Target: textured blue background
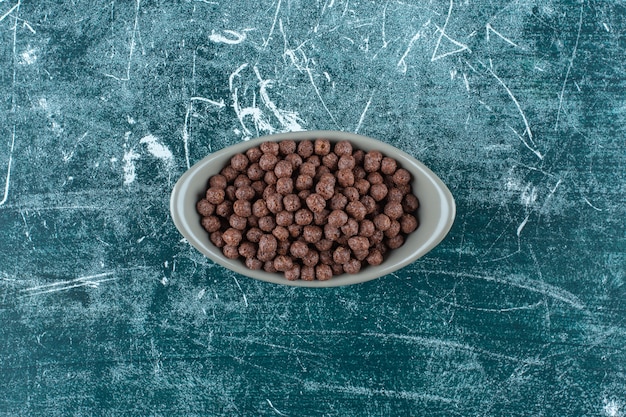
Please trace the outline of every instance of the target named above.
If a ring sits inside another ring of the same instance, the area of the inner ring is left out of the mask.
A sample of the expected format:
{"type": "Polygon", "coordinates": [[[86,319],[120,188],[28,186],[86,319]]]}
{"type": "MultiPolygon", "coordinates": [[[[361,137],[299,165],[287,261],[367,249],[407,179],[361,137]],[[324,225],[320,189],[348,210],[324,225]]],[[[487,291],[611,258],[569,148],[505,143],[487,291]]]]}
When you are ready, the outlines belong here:
{"type": "Polygon", "coordinates": [[[301,416],[483,415],[620,416],[626,415],[626,141],[626,7],[619,1],[366,1],[344,0],[304,1],[58,1],[1,0],[0,5],[0,394],[0,415],[301,416]],[[188,167],[211,152],[258,135],[302,129],[332,129],[356,132],[389,142],[428,164],[450,187],[458,204],[457,221],[445,241],[427,256],[393,275],[360,285],[323,290],[289,288],[250,280],[214,265],[183,241],[170,220],[167,201],[173,184],[188,167]]]}

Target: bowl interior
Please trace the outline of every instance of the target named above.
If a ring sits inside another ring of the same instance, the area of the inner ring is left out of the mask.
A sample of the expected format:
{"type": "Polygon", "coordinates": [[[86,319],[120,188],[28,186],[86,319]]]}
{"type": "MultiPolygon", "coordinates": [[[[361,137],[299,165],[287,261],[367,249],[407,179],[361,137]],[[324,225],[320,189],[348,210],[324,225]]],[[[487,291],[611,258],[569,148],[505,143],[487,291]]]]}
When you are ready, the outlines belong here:
{"type": "Polygon", "coordinates": [[[442,181],[429,169],[410,155],[388,144],[362,136],[343,132],[329,131],[306,131],[265,136],[231,146],[207,156],[192,167],[180,178],[173,190],[170,205],[172,217],[176,226],[187,241],[202,253],[217,263],[236,272],[246,276],[278,284],[313,287],[327,287],[353,284],[363,282],[389,274],[416,260],[431,250],[446,236],[452,225],[455,215],[455,205],[451,193],[442,181]],[[231,157],[265,141],[278,141],[290,139],[297,141],[325,138],[334,143],[343,140],[349,140],[354,147],[365,151],[376,150],[396,160],[400,166],[408,170],[413,176],[413,193],[418,197],[420,204],[417,215],[420,225],[416,231],[410,234],[402,247],[388,252],[383,263],[378,266],[366,266],[356,275],[343,274],[335,276],[327,281],[287,281],[282,274],[251,270],[245,267],[241,260],[229,260],[210,241],[207,233],[200,224],[200,216],[196,211],[196,203],[205,193],[209,178],[218,173],[229,161],[231,157]]]}

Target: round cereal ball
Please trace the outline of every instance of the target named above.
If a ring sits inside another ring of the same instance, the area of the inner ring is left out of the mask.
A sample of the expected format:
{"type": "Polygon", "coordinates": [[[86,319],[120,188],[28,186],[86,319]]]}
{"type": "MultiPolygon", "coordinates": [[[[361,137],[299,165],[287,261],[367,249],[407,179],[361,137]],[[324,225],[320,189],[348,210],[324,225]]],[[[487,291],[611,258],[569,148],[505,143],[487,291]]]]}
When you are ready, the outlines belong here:
{"type": "Polygon", "coordinates": [[[219,216],[225,218],[227,218],[232,214],[233,210],[233,205],[232,201],[225,201],[218,205],[217,205],[215,213],[219,216]]]}
{"type": "Polygon", "coordinates": [[[304,175],[312,178],[315,177],[317,171],[316,167],[313,163],[309,162],[305,162],[300,166],[299,171],[299,175],[304,175]]]}
{"type": "Polygon", "coordinates": [[[367,214],[371,214],[375,211],[377,207],[377,203],[376,202],[371,196],[367,195],[364,195],[360,200],[366,209],[367,214]]]}
{"type": "Polygon", "coordinates": [[[236,259],[239,257],[238,248],[237,246],[227,245],[225,245],[222,249],[222,251],[225,257],[229,259],[236,259]]]}
{"type": "Polygon", "coordinates": [[[367,195],[371,185],[366,179],[359,179],[354,182],[354,186],[358,191],[361,196],[367,195]]]}
{"type": "Polygon", "coordinates": [[[276,226],[275,219],[272,215],[268,215],[266,216],[260,217],[258,221],[258,226],[262,231],[267,232],[271,232],[276,226]]]}
{"type": "Polygon", "coordinates": [[[365,179],[367,176],[367,174],[363,167],[357,165],[353,170],[354,176],[355,176],[355,180],[361,179],[365,179]]]}
{"type": "Polygon", "coordinates": [[[404,196],[405,195],[399,188],[395,187],[391,187],[388,191],[387,200],[389,202],[396,202],[401,203],[404,196]]]}
{"type": "Polygon", "coordinates": [[[291,258],[291,257],[284,255],[278,255],[274,260],[274,268],[278,271],[283,272],[293,267],[293,262],[291,258]]]}
{"type": "Polygon", "coordinates": [[[284,177],[282,178],[278,178],[276,185],[276,192],[284,196],[285,195],[293,193],[293,179],[289,177],[284,177]]]}
{"type": "Polygon", "coordinates": [[[249,161],[249,162],[253,163],[258,162],[260,158],[263,154],[259,147],[254,147],[252,148],[251,148],[246,151],[246,155],[249,161]]]}
{"type": "Polygon", "coordinates": [[[408,234],[411,233],[417,229],[419,224],[415,216],[414,216],[410,214],[403,214],[400,220],[401,229],[402,233],[408,234]]]}
{"type": "Polygon", "coordinates": [[[332,272],[333,270],[333,275],[339,275],[343,273],[344,272],[342,264],[334,263],[331,266],[332,272]]]}
{"type": "Polygon", "coordinates": [[[397,170],[396,170],[394,174],[393,175],[393,182],[398,185],[408,185],[411,180],[411,174],[405,169],[401,168],[397,170]]]}
{"type": "Polygon", "coordinates": [[[373,249],[369,251],[369,254],[366,259],[366,262],[370,265],[376,266],[381,264],[383,261],[383,256],[381,252],[377,249],[373,249]]]}
{"type": "Polygon", "coordinates": [[[222,238],[226,244],[226,245],[235,246],[239,245],[242,239],[242,233],[240,230],[233,228],[229,228],[222,234],[222,238]]]}
{"type": "Polygon", "coordinates": [[[352,201],[347,204],[346,208],[346,212],[356,220],[360,221],[364,219],[367,213],[367,209],[361,202],[357,200],[358,201],[352,201]]]}
{"type": "Polygon", "coordinates": [[[331,249],[333,245],[333,241],[324,238],[317,242],[315,244],[316,249],[320,251],[327,251],[331,249]]]}
{"type": "Polygon", "coordinates": [[[315,267],[316,275],[317,280],[322,281],[328,280],[332,278],[333,274],[332,270],[330,266],[326,264],[320,264],[315,267]]]}
{"type": "Polygon", "coordinates": [[[261,218],[259,217],[267,216],[270,212],[267,206],[267,202],[265,200],[259,199],[252,204],[252,214],[255,216],[261,218]]]}
{"type": "Polygon", "coordinates": [[[384,208],[384,214],[386,214],[389,218],[394,220],[400,218],[404,212],[402,205],[398,202],[393,202],[393,201],[387,203],[384,208]]]}
{"type": "Polygon", "coordinates": [[[327,167],[332,171],[336,171],[337,170],[339,157],[333,152],[331,152],[326,155],[322,157],[322,164],[327,167]]]}
{"type": "Polygon", "coordinates": [[[295,188],[300,191],[303,190],[307,190],[312,188],[313,186],[313,180],[312,176],[301,174],[296,177],[295,188]]]}
{"type": "Polygon", "coordinates": [[[229,218],[229,224],[231,227],[241,231],[245,229],[247,225],[247,219],[244,217],[239,216],[235,214],[232,214],[229,218]]]}
{"type": "Polygon", "coordinates": [[[236,200],[233,204],[233,210],[236,215],[244,217],[250,217],[252,214],[252,206],[249,200],[236,200]]]}
{"type": "Polygon", "coordinates": [[[306,198],[306,203],[309,209],[314,213],[321,212],[326,206],[326,200],[320,195],[316,193],[313,193],[306,198]]]}
{"type": "Polygon", "coordinates": [[[336,241],[340,238],[341,234],[341,229],[337,227],[335,227],[329,224],[325,224],[327,225],[324,225],[324,238],[332,242],[336,241]]]}
{"type": "Polygon", "coordinates": [[[277,156],[273,154],[269,153],[264,153],[261,157],[258,164],[262,170],[267,171],[274,170],[275,167],[278,162],[279,161],[277,156]]]}
{"type": "Polygon", "coordinates": [[[291,244],[291,242],[287,239],[288,240],[280,241],[280,239],[278,243],[278,247],[277,251],[278,255],[288,255],[291,244]]]}
{"type": "Polygon", "coordinates": [[[276,273],[277,271],[274,266],[273,259],[273,258],[270,260],[268,260],[264,262],[263,270],[269,273],[276,273]]]}
{"type": "Polygon", "coordinates": [[[217,231],[221,228],[221,223],[220,219],[216,216],[207,216],[202,218],[201,223],[201,224],[206,231],[210,233],[217,231]]]}
{"type": "Polygon", "coordinates": [[[291,268],[285,271],[284,274],[285,278],[290,281],[294,281],[299,279],[301,274],[301,269],[299,265],[298,264],[294,264],[291,268]]]}
{"type": "Polygon", "coordinates": [[[348,220],[348,215],[342,210],[333,210],[329,215],[327,220],[329,225],[333,227],[338,228],[344,225],[348,220]]]}
{"type": "Polygon", "coordinates": [[[301,204],[300,199],[296,194],[287,194],[283,199],[283,205],[284,209],[290,212],[294,212],[300,209],[301,208],[301,204]]]}
{"type": "Polygon", "coordinates": [[[348,201],[358,201],[360,196],[358,190],[354,187],[347,187],[343,189],[343,194],[347,197],[348,201]]]}
{"type": "Polygon", "coordinates": [[[322,230],[320,227],[311,225],[306,225],[303,229],[302,236],[306,242],[311,243],[315,243],[319,241],[322,237],[322,230]]]}
{"type": "Polygon", "coordinates": [[[264,175],[263,180],[266,184],[273,185],[275,185],[278,179],[278,178],[274,171],[270,170],[271,171],[266,171],[264,175]]]}
{"type": "Polygon", "coordinates": [[[308,225],[312,223],[314,218],[313,213],[309,210],[305,208],[303,208],[297,211],[296,212],[294,218],[296,224],[299,225],[304,226],[308,225]]]}
{"type": "Polygon", "coordinates": [[[404,239],[403,235],[399,234],[393,237],[394,238],[387,239],[387,244],[388,248],[392,249],[396,249],[400,247],[404,244],[404,239]]]}
{"type": "Polygon", "coordinates": [[[337,167],[340,169],[347,169],[351,170],[355,168],[356,164],[355,158],[351,155],[344,155],[339,158],[339,159],[337,163],[337,167]]]}
{"type": "Polygon", "coordinates": [[[289,232],[287,228],[283,226],[277,226],[271,231],[272,235],[276,237],[279,242],[284,242],[288,240],[290,235],[289,236],[289,232]]]}
{"type": "Polygon", "coordinates": [[[316,168],[316,174],[314,178],[314,179],[319,181],[325,174],[330,174],[330,169],[326,166],[322,165],[316,168]]]}
{"type": "Polygon", "coordinates": [[[370,243],[370,246],[374,246],[383,242],[384,238],[384,232],[380,230],[376,230],[372,236],[368,238],[370,243]]]}
{"type": "Polygon", "coordinates": [[[410,213],[414,213],[419,207],[419,201],[415,195],[411,194],[406,194],[403,199],[402,202],[403,208],[405,212],[410,213]]]}
{"type": "Polygon", "coordinates": [[[251,216],[246,217],[247,221],[247,225],[249,228],[254,227],[258,227],[258,220],[259,218],[253,215],[249,215],[251,216]]]}
{"type": "Polygon", "coordinates": [[[325,179],[321,179],[316,185],[315,191],[319,195],[326,200],[329,200],[335,193],[335,189],[334,176],[332,181],[325,179]]]}
{"type": "Polygon", "coordinates": [[[311,194],[312,194],[311,190],[302,190],[298,192],[298,196],[301,200],[302,201],[306,201],[306,198],[311,194]]]}
{"type": "Polygon", "coordinates": [[[381,167],[380,169],[383,174],[388,175],[393,175],[395,172],[397,168],[397,163],[393,158],[387,157],[383,157],[383,158],[381,162],[381,167]]]}
{"type": "Polygon", "coordinates": [[[340,169],[337,173],[337,180],[338,184],[342,187],[350,187],[354,185],[355,183],[355,179],[353,171],[350,169],[340,169]]]}
{"type": "Polygon", "coordinates": [[[375,184],[370,187],[370,189],[369,194],[373,197],[376,202],[377,200],[377,202],[382,200],[387,196],[388,192],[387,186],[383,184],[375,184]]]}
{"type": "Polygon", "coordinates": [[[314,223],[319,226],[322,226],[326,224],[330,213],[330,211],[325,209],[321,211],[313,214],[314,216],[314,223]]]}
{"type": "Polygon", "coordinates": [[[356,274],[360,271],[361,267],[361,263],[359,260],[355,259],[351,259],[343,265],[344,272],[348,274],[356,274]]]}
{"type": "Polygon", "coordinates": [[[230,158],[230,162],[231,166],[237,171],[241,172],[245,171],[249,163],[249,160],[247,156],[241,153],[239,153],[230,158]]]}
{"type": "Polygon", "coordinates": [[[286,156],[286,155],[293,154],[297,151],[296,150],[297,146],[295,141],[293,140],[284,140],[279,142],[279,153],[286,156]]]}
{"type": "Polygon", "coordinates": [[[218,230],[218,231],[213,232],[209,235],[210,239],[210,240],[216,247],[221,248],[225,246],[225,242],[223,240],[222,236],[222,232],[218,230]]]}
{"type": "Polygon", "coordinates": [[[264,234],[260,239],[258,249],[259,252],[270,253],[275,252],[277,249],[278,241],[273,235],[269,234],[264,234]]]}
{"type": "Polygon", "coordinates": [[[342,226],[341,227],[341,231],[346,237],[350,237],[356,235],[357,235],[359,229],[359,225],[357,221],[354,219],[350,218],[347,223],[342,226]]]}
{"type": "Polygon", "coordinates": [[[276,214],[276,224],[279,226],[287,227],[292,224],[293,224],[294,217],[294,213],[286,210],[284,210],[276,214]]]}
{"type": "Polygon", "coordinates": [[[297,241],[292,243],[290,247],[290,254],[296,258],[303,258],[309,252],[309,248],[307,244],[305,242],[301,241],[297,241]]]}
{"type": "Polygon", "coordinates": [[[359,261],[364,261],[369,255],[369,250],[367,249],[363,250],[357,251],[353,251],[353,257],[359,261]]]}
{"type": "Polygon", "coordinates": [[[319,262],[319,252],[315,250],[311,249],[309,249],[307,253],[302,257],[302,261],[303,265],[308,266],[316,266],[319,262]]]}
{"type": "Polygon", "coordinates": [[[213,215],[215,211],[216,205],[214,204],[209,203],[207,199],[202,199],[198,201],[196,205],[196,209],[199,214],[204,217],[213,215]]]}
{"type": "Polygon", "coordinates": [[[275,165],[274,170],[275,175],[279,178],[291,177],[291,176],[293,172],[293,168],[292,164],[288,161],[284,160],[281,160],[275,165]]]}
{"type": "Polygon", "coordinates": [[[233,201],[238,198],[236,196],[236,192],[237,188],[234,185],[230,185],[226,187],[225,192],[225,200],[233,201]]]}
{"type": "Polygon", "coordinates": [[[383,214],[380,214],[375,217],[373,221],[376,228],[377,229],[384,232],[386,230],[391,226],[391,220],[387,215],[383,214]]]}
{"type": "Polygon", "coordinates": [[[365,154],[363,162],[363,166],[366,172],[372,172],[379,171],[383,157],[382,153],[373,149],[365,154]]]}
{"type": "Polygon", "coordinates": [[[314,266],[304,266],[301,268],[300,279],[306,281],[311,281],[315,280],[315,270],[314,266]]]}
{"type": "Polygon", "coordinates": [[[264,142],[259,145],[260,150],[265,154],[270,154],[278,157],[280,148],[279,149],[279,144],[275,142],[267,141],[268,142],[264,142]]]}
{"type": "Polygon", "coordinates": [[[316,139],[314,143],[314,150],[315,154],[322,156],[326,155],[330,152],[332,148],[329,140],[323,139],[316,139]]]}
{"type": "Polygon", "coordinates": [[[391,223],[390,227],[385,231],[384,232],[385,237],[390,238],[395,237],[399,232],[400,234],[401,226],[398,220],[392,220],[391,223]]]}
{"type": "Polygon", "coordinates": [[[289,233],[292,238],[297,238],[301,236],[303,229],[302,225],[292,224],[286,227],[288,228],[289,233]]]}
{"type": "Polygon", "coordinates": [[[261,239],[261,238],[264,234],[262,230],[257,227],[252,227],[247,231],[245,236],[247,240],[253,243],[259,243],[261,239]]]}
{"type": "Polygon", "coordinates": [[[251,258],[255,256],[257,250],[256,245],[250,242],[243,242],[238,248],[239,255],[240,255],[247,259],[247,258],[251,258]]]}
{"type": "Polygon", "coordinates": [[[225,197],[225,189],[210,187],[212,188],[207,189],[206,194],[206,200],[210,203],[215,205],[219,204],[223,202],[225,197]]]}
{"type": "Polygon", "coordinates": [[[249,178],[253,181],[261,180],[264,176],[265,172],[261,167],[259,163],[252,163],[254,164],[250,164],[247,170],[247,174],[249,178]]]}
{"type": "Polygon", "coordinates": [[[348,200],[346,196],[336,190],[334,195],[333,196],[330,201],[330,209],[333,210],[344,210],[348,202],[348,200]]]}
{"type": "MultiPolygon", "coordinates": [[[[273,262],[273,260],[276,256],[276,251],[271,252],[267,252],[261,251],[261,249],[257,250],[257,257],[260,261],[265,262],[269,262],[267,261],[273,262]]],[[[275,268],[274,271],[275,273],[275,268]]]]}
{"type": "Polygon", "coordinates": [[[369,241],[367,237],[359,236],[353,236],[348,239],[348,244],[351,250],[355,251],[363,251],[368,249],[369,247],[369,241]]]}
{"type": "Polygon", "coordinates": [[[338,156],[351,155],[353,150],[352,145],[349,141],[345,140],[339,142],[335,144],[334,149],[334,153],[338,155],[338,156]]]}
{"type": "Polygon", "coordinates": [[[256,196],[256,192],[253,187],[249,185],[245,185],[235,190],[235,198],[239,200],[251,200],[256,196]]]}
{"type": "Polygon", "coordinates": [[[333,253],[333,261],[338,264],[343,264],[349,261],[351,253],[349,249],[343,246],[339,246],[341,247],[336,248],[334,252],[333,253]]]}
{"type": "Polygon", "coordinates": [[[383,184],[384,180],[383,176],[378,172],[372,172],[367,175],[367,181],[372,185],[379,184],[383,184]]]}
{"type": "Polygon", "coordinates": [[[267,200],[269,197],[270,196],[277,193],[275,183],[274,185],[270,184],[263,190],[262,197],[262,198],[267,200]]]}
{"type": "Polygon", "coordinates": [[[271,213],[276,214],[279,212],[284,210],[283,203],[283,196],[277,193],[270,196],[266,199],[266,204],[267,208],[271,213]]]}
{"type": "Polygon", "coordinates": [[[245,263],[246,267],[252,270],[261,270],[263,266],[263,261],[262,263],[259,259],[252,257],[251,258],[247,258],[245,259],[245,263]]]}
{"type": "Polygon", "coordinates": [[[305,140],[298,143],[297,150],[298,155],[305,159],[310,157],[314,152],[314,147],[313,143],[309,140],[305,140]]]}
{"type": "Polygon", "coordinates": [[[303,161],[301,157],[296,153],[292,153],[287,155],[286,155],[284,159],[292,164],[293,171],[297,169],[302,165],[303,161]]]}
{"type": "Polygon", "coordinates": [[[233,181],[239,174],[232,166],[228,165],[229,166],[224,167],[220,172],[221,175],[225,177],[228,182],[233,181]]]}
{"type": "Polygon", "coordinates": [[[213,176],[209,179],[209,187],[224,189],[226,188],[228,182],[226,178],[222,175],[218,174],[213,176]]]}
{"type": "Polygon", "coordinates": [[[252,188],[255,192],[255,197],[258,197],[262,196],[263,191],[267,185],[268,184],[261,180],[258,180],[251,183],[252,188]]]}
{"type": "Polygon", "coordinates": [[[359,226],[359,230],[358,234],[361,236],[367,237],[367,238],[371,237],[374,233],[376,229],[374,224],[371,220],[367,219],[365,219],[360,222],[359,226]]]}

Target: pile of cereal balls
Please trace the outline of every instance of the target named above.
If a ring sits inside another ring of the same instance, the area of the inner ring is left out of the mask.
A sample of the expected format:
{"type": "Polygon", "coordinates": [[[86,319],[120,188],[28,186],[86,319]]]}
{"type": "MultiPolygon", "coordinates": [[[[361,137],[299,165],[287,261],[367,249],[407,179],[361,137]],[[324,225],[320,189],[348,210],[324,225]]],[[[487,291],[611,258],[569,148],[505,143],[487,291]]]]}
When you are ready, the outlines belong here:
{"type": "Polygon", "coordinates": [[[411,175],[407,170],[399,167],[396,161],[375,150],[365,152],[354,148],[349,141],[341,141],[332,146],[330,141],[323,139],[316,140],[265,142],[231,158],[230,164],[209,179],[209,187],[195,208],[202,217],[201,224],[209,234],[210,240],[229,259],[242,258],[248,269],[283,273],[287,280],[327,280],[342,273],[357,274],[364,266],[381,264],[387,252],[403,245],[408,234],[416,230],[419,224],[415,215],[420,203],[411,190],[411,175]]]}

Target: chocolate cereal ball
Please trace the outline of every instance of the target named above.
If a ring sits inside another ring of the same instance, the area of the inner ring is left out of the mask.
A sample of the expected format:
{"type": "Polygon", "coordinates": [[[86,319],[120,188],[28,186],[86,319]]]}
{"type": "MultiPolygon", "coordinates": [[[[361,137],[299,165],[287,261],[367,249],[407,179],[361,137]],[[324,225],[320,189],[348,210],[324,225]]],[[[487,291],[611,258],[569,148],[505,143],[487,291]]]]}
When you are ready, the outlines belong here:
{"type": "Polygon", "coordinates": [[[275,142],[267,141],[269,142],[264,142],[259,145],[260,150],[265,154],[270,154],[276,156],[280,155],[279,154],[279,144],[275,142]]]}
{"type": "Polygon", "coordinates": [[[294,213],[286,210],[284,210],[276,214],[276,224],[279,226],[287,227],[292,224],[293,224],[294,218],[294,213]]]}
{"type": "Polygon", "coordinates": [[[299,279],[301,274],[301,270],[300,265],[296,264],[292,264],[294,265],[289,269],[283,272],[286,279],[290,281],[294,281],[299,279]]]}
{"type": "Polygon", "coordinates": [[[355,251],[366,251],[369,247],[369,242],[368,238],[361,236],[354,236],[348,239],[348,244],[351,250],[355,251]]]}
{"type": "Polygon", "coordinates": [[[355,158],[351,155],[344,155],[340,157],[338,161],[337,166],[340,170],[344,169],[348,169],[350,170],[354,169],[356,165],[355,158]]]}
{"type": "Polygon", "coordinates": [[[343,246],[339,246],[341,247],[336,248],[334,252],[333,253],[333,260],[334,262],[339,264],[343,264],[349,261],[351,253],[349,249],[343,246]]]}
{"type": "Polygon", "coordinates": [[[333,227],[338,228],[344,225],[348,220],[348,215],[342,210],[333,210],[329,215],[327,221],[329,225],[333,227]]]}
{"type": "Polygon", "coordinates": [[[205,199],[200,199],[196,205],[196,209],[199,214],[204,217],[213,215],[215,211],[216,205],[210,203],[205,199]]]}
{"type": "Polygon", "coordinates": [[[391,220],[387,215],[383,214],[380,214],[375,217],[373,221],[376,228],[377,229],[384,232],[386,230],[391,226],[391,220]]]}
{"type": "Polygon", "coordinates": [[[278,271],[283,272],[293,267],[293,262],[291,258],[291,257],[284,255],[280,255],[275,258],[274,263],[274,268],[278,271]]]}
{"type": "Polygon", "coordinates": [[[246,155],[249,161],[249,162],[254,163],[258,162],[263,153],[259,148],[260,147],[254,147],[252,148],[251,148],[246,151],[246,155]]]}
{"type": "Polygon", "coordinates": [[[333,210],[343,210],[346,206],[348,202],[348,200],[346,196],[336,190],[334,196],[331,198],[330,203],[330,209],[333,210]]]}
{"type": "Polygon", "coordinates": [[[267,202],[266,201],[262,199],[257,199],[252,205],[252,214],[257,217],[262,217],[268,215],[270,212],[267,206],[267,202]]]}
{"type": "Polygon", "coordinates": [[[314,267],[315,266],[319,263],[319,253],[318,251],[309,249],[307,253],[302,257],[302,263],[306,266],[314,267]]]}
{"type": "Polygon", "coordinates": [[[276,185],[276,191],[280,194],[284,196],[284,195],[291,194],[293,191],[293,179],[289,177],[284,177],[282,178],[278,178],[276,185]]]}
{"type": "Polygon", "coordinates": [[[223,202],[225,197],[225,191],[224,189],[211,187],[206,192],[206,200],[210,203],[215,205],[219,204],[223,202]]]}
{"type": "Polygon", "coordinates": [[[290,212],[294,212],[301,208],[301,204],[300,199],[297,195],[293,194],[287,194],[283,199],[283,205],[284,209],[290,212]]]}
{"type": "Polygon", "coordinates": [[[261,239],[261,238],[264,234],[262,230],[257,227],[252,227],[247,231],[245,236],[248,241],[254,243],[259,243],[261,239]]]}
{"type": "Polygon", "coordinates": [[[210,240],[216,247],[221,248],[225,246],[225,242],[223,240],[222,236],[222,232],[218,231],[212,232],[210,235],[210,240]]]}
{"type": "Polygon", "coordinates": [[[388,192],[387,186],[383,184],[375,184],[370,187],[370,191],[369,193],[374,199],[374,200],[378,202],[382,200],[387,196],[388,192]]]}
{"type": "Polygon", "coordinates": [[[211,187],[225,189],[227,185],[227,180],[222,174],[218,174],[213,176],[209,179],[209,186],[211,187]]]}
{"type": "Polygon", "coordinates": [[[380,168],[383,157],[382,153],[378,151],[374,150],[370,151],[364,156],[363,165],[366,172],[374,172],[380,170],[380,168]]]}
{"type": "Polygon", "coordinates": [[[306,281],[311,281],[315,280],[315,270],[314,266],[304,266],[301,268],[300,279],[306,281]]]}
{"type": "Polygon", "coordinates": [[[388,175],[393,175],[395,172],[397,168],[397,162],[392,158],[388,157],[384,157],[381,162],[381,167],[380,169],[383,174],[388,175]]]}
{"type": "Polygon", "coordinates": [[[296,258],[302,258],[308,254],[309,250],[308,246],[305,242],[301,241],[297,241],[293,243],[292,242],[290,249],[290,254],[296,258]]]}
{"type": "Polygon", "coordinates": [[[264,176],[265,172],[261,167],[259,163],[252,163],[254,164],[250,164],[247,170],[247,174],[249,178],[253,181],[261,180],[264,176]]]}
{"type": "Polygon", "coordinates": [[[367,213],[367,209],[361,202],[357,200],[358,201],[352,201],[347,204],[346,208],[346,212],[356,220],[361,222],[365,217],[367,213]]]}
{"type": "Polygon", "coordinates": [[[306,226],[312,223],[314,218],[313,213],[309,210],[305,208],[304,208],[297,211],[296,212],[294,218],[295,223],[298,225],[306,226]]]}
{"type": "Polygon", "coordinates": [[[303,162],[302,158],[297,154],[296,153],[292,153],[285,156],[285,160],[291,163],[292,164],[292,168],[295,170],[301,166],[303,162]]]}
{"type": "Polygon", "coordinates": [[[239,257],[238,248],[237,246],[231,245],[227,245],[222,248],[222,251],[225,257],[229,259],[236,259],[239,257]]]}
{"type": "Polygon", "coordinates": [[[303,190],[308,190],[312,188],[313,186],[313,180],[312,176],[302,174],[297,176],[295,184],[295,188],[300,191],[303,190]]]}
{"type": "Polygon", "coordinates": [[[265,232],[271,232],[276,226],[275,219],[276,218],[270,215],[260,217],[258,221],[258,228],[265,232]]]}
{"type": "Polygon", "coordinates": [[[201,224],[206,231],[210,233],[220,230],[221,226],[221,222],[219,218],[216,216],[206,216],[208,217],[203,217],[201,221],[201,224]]]}
{"type": "Polygon", "coordinates": [[[316,275],[317,280],[323,281],[328,280],[334,275],[330,266],[326,264],[320,264],[315,267],[316,275]]]}
{"type": "Polygon", "coordinates": [[[370,265],[376,266],[381,264],[383,260],[383,256],[380,251],[376,249],[369,250],[369,254],[367,258],[366,257],[366,262],[370,265]]]}
{"type": "Polygon", "coordinates": [[[340,169],[337,173],[337,180],[338,184],[342,187],[350,187],[354,185],[355,183],[355,178],[352,170],[350,169],[340,169]]]}
{"type": "Polygon", "coordinates": [[[304,226],[302,235],[305,241],[309,243],[315,243],[319,241],[322,237],[322,230],[320,227],[311,225],[306,225],[308,226],[304,226]]]}
{"type": "Polygon", "coordinates": [[[294,154],[296,151],[297,145],[295,141],[293,140],[284,140],[280,142],[279,143],[279,153],[285,156],[289,155],[290,154],[294,154]]]}
{"type": "Polygon", "coordinates": [[[361,262],[356,259],[351,259],[343,265],[343,268],[346,274],[356,274],[360,271],[361,267],[361,262]]]}
{"type": "Polygon", "coordinates": [[[277,178],[280,178],[291,177],[291,176],[293,172],[293,167],[291,163],[285,160],[282,160],[277,163],[276,164],[274,168],[274,172],[277,178]]]}
{"type": "Polygon", "coordinates": [[[396,249],[400,247],[404,244],[404,237],[400,234],[399,234],[394,237],[387,240],[387,244],[388,248],[392,249],[396,249]]]}
{"type": "Polygon", "coordinates": [[[242,172],[246,169],[249,163],[249,160],[247,156],[241,153],[239,153],[230,158],[230,162],[231,166],[237,171],[242,172]]]}
{"type": "Polygon", "coordinates": [[[252,215],[252,207],[250,201],[244,200],[238,200],[233,203],[233,210],[236,215],[244,217],[248,217],[252,215]]]}
{"type": "Polygon", "coordinates": [[[341,156],[346,155],[351,155],[353,150],[352,145],[349,141],[341,141],[337,143],[336,143],[334,147],[334,153],[341,157],[341,156]]]}
{"type": "Polygon", "coordinates": [[[314,152],[314,147],[313,143],[309,140],[306,140],[299,142],[297,148],[297,153],[304,159],[309,158],[314,152]]]}
{"type": "Polygon", "coordinates": [[[314,143],[314,150],[315,154],[322,156],[327,155],[331,150],[331,145],[329,140],[323,139],[316,139],[314,143]]]}
{"type": "Polygon", "coordinates": [[[411,233],[416,230],[418,226],[418,222],[417,220],[413,215],[409,214],[403,214],[400,219],[400,222],[402,234],[403,233],[407,234],[411,233]]]}
{"type": "Polygon", "coordinates": [[[394,219],[399,219],[402,215],[404,211],[402,206],[401,203],[397,202],[390,202],[385,205],[384,210],[384,214],[385,214],[391,219],[396,220],[394,219]]]}
{"type": "Polygon", "coordinates": [[[242,233],[240,230],[233,228],[229,228],[222,234],[222,238],[224,241],[226,245],[235,246],[239,245],[242,239],[242,233]]]}
{"type": "Polygon", "coordinates": [[[313,193],[306,198],[306,203],[308,207],[313,213],[320,212],[325,208],[326,204],[326,202],[324,198],[320,195],[316,193],[313,193]]]}
{"type": "Polygon", "coordinates": [[[263,265],[263,262],[256,258],[250,257],[252,258],[246,258],[245,263],[246,267],[252,270],[258,270],[262,269],[263,265]]]}
{"type": "Polygon", "coordinates": [[[416,211],[419,207],[419,202],[417,198],[412,194],[406,194],[403,199],[402,201],[403,209],[408,213],[412,213],[416,211]]]}
{"type": "Polygon", "coordinates": [[[337,169],[339,157],[333,152],[331,152],[326,155],[322,157],[322,164],[327,167],[330,171],[336,171],[337,169]]]}
{"type": "Polygon", "coordinates": [[[243,242],[238,248],[239,255],[243,256],[245,258],[251,258],[255,256],[257,250],[256,245],[250,242],[243,242]]]}
{"type": "Polygon", "coordinates": [[[401,168],[397,170],[396,170],[394,174],[393,175],[393,182],[398,185],[408,185],[411,179],[411,175],[410,174],[406,169],[401,168]]]}

